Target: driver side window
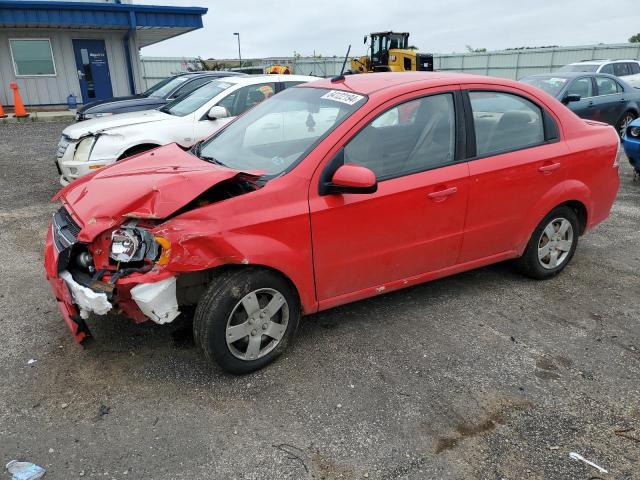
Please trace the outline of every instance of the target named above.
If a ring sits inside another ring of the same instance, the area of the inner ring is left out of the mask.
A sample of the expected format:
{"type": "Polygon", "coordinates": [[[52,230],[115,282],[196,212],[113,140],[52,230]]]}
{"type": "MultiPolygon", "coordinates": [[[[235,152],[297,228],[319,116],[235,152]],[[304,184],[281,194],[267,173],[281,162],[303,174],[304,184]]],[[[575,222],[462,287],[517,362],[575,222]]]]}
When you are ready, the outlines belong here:
{"type": "Polygon", "coordinates": [[[381,114],[355,136],[345,147],[345,162],[359,164],[372,170],[379,181],[432,169],[452,163],[455,158],[455,111],[453,97],[450,93],[429,96],[407,102],[393,107],[381,114]]]}

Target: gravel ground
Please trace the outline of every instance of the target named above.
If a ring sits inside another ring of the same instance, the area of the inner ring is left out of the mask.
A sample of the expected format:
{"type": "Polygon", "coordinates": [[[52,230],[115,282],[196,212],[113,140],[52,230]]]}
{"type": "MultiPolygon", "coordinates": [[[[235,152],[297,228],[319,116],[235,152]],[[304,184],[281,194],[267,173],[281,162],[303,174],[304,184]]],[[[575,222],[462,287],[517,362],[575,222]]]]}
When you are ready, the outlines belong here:
{"type": "Polygon", "coordinates": [[[51,160],[63,124],[0,125],[0,371],[0,463],[20,458],[46,467],[50,480],[89,477],[116,479],[542,479],[640,478],[640,278],[640,183],[633,183],[630,165],[623,159],[621,190],[610,219],[581,240],[577,255],[562,275],[550,281],[537,282],[521,278],[508,263],[497,265],[306,317],[293,348],[275,364],[253,375],[232,378],[206,363],[193,344],[187,322],[166,326],[134,325],[119,317],[89,319],[96,342],[86,350],[75,345],[59,314],[44,277],[42,247],[50,215],[56,207],[48,202],[59,186],[51,160]],[[568,457],[573,450],[610,471],[607,475],[568,457]]]}

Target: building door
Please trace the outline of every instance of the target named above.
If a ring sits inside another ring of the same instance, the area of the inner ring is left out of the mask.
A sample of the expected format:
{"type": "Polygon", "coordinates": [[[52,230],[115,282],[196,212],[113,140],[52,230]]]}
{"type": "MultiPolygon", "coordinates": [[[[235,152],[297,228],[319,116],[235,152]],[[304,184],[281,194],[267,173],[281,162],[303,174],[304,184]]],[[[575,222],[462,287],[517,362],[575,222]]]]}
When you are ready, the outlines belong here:
{"type": "Polygon", "coordinates": [[[85,104],[93,101],[113,97],[112,88],[110,75],[104,40],[73,40],[74,52],[76,61],[77,71],[82,96],[82,100],[85,104]]]}

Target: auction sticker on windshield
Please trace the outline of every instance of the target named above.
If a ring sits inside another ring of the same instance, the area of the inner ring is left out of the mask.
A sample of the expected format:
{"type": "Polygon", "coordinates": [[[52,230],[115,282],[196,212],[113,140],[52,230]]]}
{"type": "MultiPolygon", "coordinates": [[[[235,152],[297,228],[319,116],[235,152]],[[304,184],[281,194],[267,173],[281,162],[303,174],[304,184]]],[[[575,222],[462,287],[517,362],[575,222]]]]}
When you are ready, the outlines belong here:
{"type": "Polygon", "coordinates": [[[364,96],[353,93],[342,91],[335,90],[331,90],[319,98],[340,102],[351,106],[364,98],[364,96]]]}

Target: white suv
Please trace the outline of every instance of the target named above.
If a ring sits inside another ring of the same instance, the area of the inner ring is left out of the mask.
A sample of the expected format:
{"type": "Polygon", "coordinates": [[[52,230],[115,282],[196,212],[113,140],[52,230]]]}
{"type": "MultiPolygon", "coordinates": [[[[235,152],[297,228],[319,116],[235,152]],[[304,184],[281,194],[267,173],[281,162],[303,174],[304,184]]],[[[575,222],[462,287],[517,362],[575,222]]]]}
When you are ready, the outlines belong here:
{"type": "Polygon", "coordinates": [[[560,68],[558,72],[580,72],[603,73],[609,74],[618,77],[624,77],[632,75],[640,74],[640,62],[637,60],[592,60],[573,63],[560,68]]]}
{"type": "Polygon", "coordinates": [[[64,130],[56,152],[56,162],[61,184],[65,185],[86,174],[120,160],[160,146],[175,142],[184,148],[188,148],[211,135],[237,115],[284,89],[302,83],[318,80],[318,77],[291,75],[257,75],[253,76],[238,76],[215,79],[187,95],[179,98],[158,109],[120,114],[88,120],[71,125],[64,130]]]}

